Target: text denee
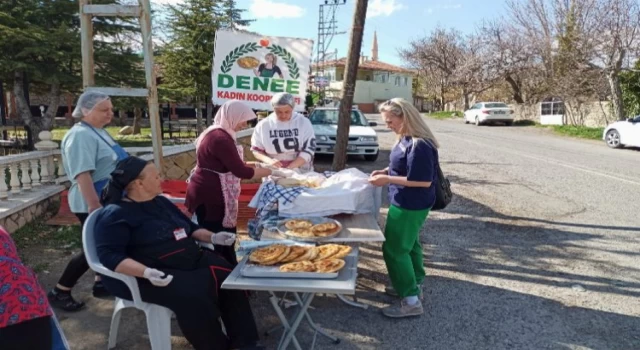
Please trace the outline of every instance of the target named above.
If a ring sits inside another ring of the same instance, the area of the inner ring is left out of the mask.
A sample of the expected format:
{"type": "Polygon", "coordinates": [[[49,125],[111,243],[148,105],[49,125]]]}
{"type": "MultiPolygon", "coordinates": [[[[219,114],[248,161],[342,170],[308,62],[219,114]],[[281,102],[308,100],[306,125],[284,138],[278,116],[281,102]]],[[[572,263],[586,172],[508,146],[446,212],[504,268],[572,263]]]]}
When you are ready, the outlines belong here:
{"type": "Polygon", "coordinates": [[[260,77],[240,76],[233,76],[225,74],[218,74],[217,88],[235,88],[241,90],[255,90],[275,93],[284,92],[294,95],[299,94],[300,82],[296,80],[277,79],[260,77]]]}

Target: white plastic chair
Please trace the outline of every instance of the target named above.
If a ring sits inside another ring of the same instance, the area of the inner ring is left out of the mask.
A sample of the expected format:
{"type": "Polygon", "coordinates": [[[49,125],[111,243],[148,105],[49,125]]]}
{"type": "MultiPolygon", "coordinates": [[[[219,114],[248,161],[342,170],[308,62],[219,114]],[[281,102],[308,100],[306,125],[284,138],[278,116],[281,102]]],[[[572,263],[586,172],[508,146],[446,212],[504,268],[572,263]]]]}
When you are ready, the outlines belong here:
{"type": "Polygon", "coordinates": [[[143,302],[141,299],[137,281],[134,277],[115,272],[108,269],[100,263],[97,254],[94,233],[94,228],[97,216],[101,209],[98,209],[90,214],[87,219],[83,229],[83,247],[88,264],[92,270],[100,274],[117,279],[125,283],[129,289],[132,295],[133,301],[117,298],[115,300],[114,310],[111,322],[108,343],[108,349],[112,349],[116,346],[117,336],[121,315],[121,311],[126,308],[134,307],[144,312],[146,317],[148,332],[152,350],[171,350],[171,322],[172,310],[159,305],[143,302]]]}

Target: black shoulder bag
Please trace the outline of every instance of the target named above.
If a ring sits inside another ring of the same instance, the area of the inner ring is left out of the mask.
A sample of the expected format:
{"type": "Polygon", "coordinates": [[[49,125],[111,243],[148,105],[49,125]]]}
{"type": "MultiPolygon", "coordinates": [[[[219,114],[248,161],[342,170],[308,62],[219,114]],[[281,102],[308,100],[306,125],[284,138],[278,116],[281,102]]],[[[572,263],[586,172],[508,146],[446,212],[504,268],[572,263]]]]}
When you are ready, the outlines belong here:
{"type": "MultiPolygon", "coordinates": [[[[445,209],[452,199],[453,195],[450,182],[445,176],[441,170],[438,157],[436,164],[436,168],[438,179],[436,188],[435,193],[435,201],[433,206],[432,206],[431,210],[435,211],[445,209]]],[[[430,140],[426,140],[434,149],[438,152],[436,147],[430,140]]]]}

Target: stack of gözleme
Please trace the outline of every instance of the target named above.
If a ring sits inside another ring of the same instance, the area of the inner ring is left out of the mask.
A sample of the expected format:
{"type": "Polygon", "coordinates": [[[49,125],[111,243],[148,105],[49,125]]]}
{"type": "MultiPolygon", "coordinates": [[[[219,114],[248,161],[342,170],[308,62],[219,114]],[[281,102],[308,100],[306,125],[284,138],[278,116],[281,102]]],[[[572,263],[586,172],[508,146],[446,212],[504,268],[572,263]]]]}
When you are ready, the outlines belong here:
{"type": "Polygon", "coordinates": [[[269,246],[258,248],[252,251],[249,257],[250,262],[258,265],[267,266],[272,266],[279,265],[279,271],[284,272],[304,272],[327,273],[334,273],[340,271],[345,265],[344,258],[353,250],[350,246],[334,244],[329,244],[318,246],[288,245],[279,244],[274,244],[269,246]]]}

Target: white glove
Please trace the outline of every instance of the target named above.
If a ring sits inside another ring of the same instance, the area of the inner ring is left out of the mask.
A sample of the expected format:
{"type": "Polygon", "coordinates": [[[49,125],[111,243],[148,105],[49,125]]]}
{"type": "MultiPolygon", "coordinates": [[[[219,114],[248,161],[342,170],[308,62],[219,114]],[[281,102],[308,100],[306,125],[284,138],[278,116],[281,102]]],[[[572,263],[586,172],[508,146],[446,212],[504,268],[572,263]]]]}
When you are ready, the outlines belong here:
{"type": "Polygon", "coordinates": [[[289,178],[295,175],[297,173],[296,172],[290,169],[274,169],[276,170],[272,170],[272,176],[284,178],[289,178]]]}
{"type": "Polygon", "coordinates": [[[229,246],[233,245],[236,239],[236,235],[234,234],[229,232],[221,231],[222,232],[214,233],[211,237],[211,241],[214,245],[218,245],[229,246]]]}
{"type": "Polygon", "coordinates": [[[167,286],[173,279],[173,275],[167,275],[163,272],[156,269],[150,268],[146,268],[143,273],[143,277],[149,280],[154,286],[163,287],[167,286]]]}

